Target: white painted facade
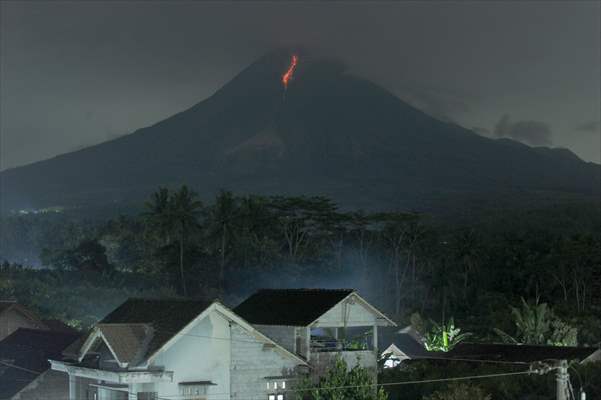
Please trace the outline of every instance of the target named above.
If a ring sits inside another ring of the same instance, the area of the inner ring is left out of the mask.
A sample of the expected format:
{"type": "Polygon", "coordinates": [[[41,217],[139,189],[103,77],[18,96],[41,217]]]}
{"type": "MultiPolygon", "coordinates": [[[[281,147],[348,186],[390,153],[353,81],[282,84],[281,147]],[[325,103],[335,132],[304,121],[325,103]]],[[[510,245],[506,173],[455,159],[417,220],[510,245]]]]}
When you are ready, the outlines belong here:
{"type": "Polygon", "coordinates": [[[319,376],[324,373],[336,357],[341,357],[350,369],[357,365],[365,368],[372,369],[375,373],[377,369],[378,343],[378,326],[396,326],[396,324],[364,300],[357,293],[353,292],[307,326],[264,325],[256,324],[256,328],[287,349],[299,355],[307,360],[311,366],[314,375],[319,376]],[[346,349],[342,347],[326,348],[319,347],[312,333],[323,329],[333,332],[333,341],[338,341],[343,336],[343,332],[350,328],[363,328],[371,330],[371,341],[369,349],[346,349]]]}
{"type": "Polygon", "coordinates": [[[87,368],[58,361],[51,361],[52,369],[68,373],[70,380],[70,400],[107,400],[167,398],[172,399],[245,399],[268,399],[268,395],[274,393],[273,383],[283,381],[306,365],[305,361],[271,340],[219,303],[214,303],[197,317],[140,366],[128,369],[106,370],[87,368]]]}

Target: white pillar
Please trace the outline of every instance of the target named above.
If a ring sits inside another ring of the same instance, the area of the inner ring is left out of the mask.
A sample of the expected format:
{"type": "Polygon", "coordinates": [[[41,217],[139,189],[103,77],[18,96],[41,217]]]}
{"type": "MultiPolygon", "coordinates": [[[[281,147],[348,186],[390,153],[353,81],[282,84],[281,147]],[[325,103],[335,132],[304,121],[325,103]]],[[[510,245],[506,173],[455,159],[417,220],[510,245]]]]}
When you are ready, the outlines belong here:
{"type": "Polygon", "coordinates": [[[306,328],[306,360],[309,361],[311,352],[311,346],[310,348],[311,340],[311,327],[309,326],[307,327],[306,328]]]}
{"type": "Polygon", "coordinates": [[[557,389],[556,396],[557,400],[569,400],[568,380],[569,380],[568,368],[568,364],[566,360],[561,360],[558,365],[556,376],[556,391],[557,389]]]}
{"type": "Polygon", "coordinates": [[[377,356],[378,350],[378,326],[374,324],[373,327],[373,349],[377,356]]]}
{"type": "Polygon", "coordinates": [[[69,391],[69,400],[77,400],[77,387],[76,376],[70,374],[68,375],[69,391]]]}

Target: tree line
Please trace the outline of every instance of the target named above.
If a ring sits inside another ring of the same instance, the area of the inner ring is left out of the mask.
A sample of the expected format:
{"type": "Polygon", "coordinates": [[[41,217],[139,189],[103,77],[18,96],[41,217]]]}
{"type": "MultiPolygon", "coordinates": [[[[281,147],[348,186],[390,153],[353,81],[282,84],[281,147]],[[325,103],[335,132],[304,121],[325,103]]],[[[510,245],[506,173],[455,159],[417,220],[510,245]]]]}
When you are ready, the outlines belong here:
{"type": "Polygon", "coordinates": [[[529,214],[504,212],[488,219],[482,218],[469,224],[450,223],[425,214],[402,212],[368,212],[357,210],[342,210],[331,200],[325,197],[236,195],[222,190],[209,202],[200,201],[199,196],[187,187],[174,189],[160,188],[150,196],[141,212],[100,221],[72,220],[53,216],[37,231],[21,217],[5,224],[27,240],[37,241],[42,265],[55,271],[76,272],[85,279],[120,279],[127,274],[158,282],[183,297],[219,297],[234,304],[251,291],[260,287],[353,287],[400,322],[409,324],[410,316],[416,312],[443,324],[453,315],[458,325],[482,336],[493,335],[491,325],[512,336],[515,329],[509,304],[519,308],[523,297],[531,304],[548,303],[553,312],[578,328],[579,343],[600,342],[601,324],[591,277],[601,266],[601,227],[594,210],[588,214],[580,209],[551,209],[529,214]]]}

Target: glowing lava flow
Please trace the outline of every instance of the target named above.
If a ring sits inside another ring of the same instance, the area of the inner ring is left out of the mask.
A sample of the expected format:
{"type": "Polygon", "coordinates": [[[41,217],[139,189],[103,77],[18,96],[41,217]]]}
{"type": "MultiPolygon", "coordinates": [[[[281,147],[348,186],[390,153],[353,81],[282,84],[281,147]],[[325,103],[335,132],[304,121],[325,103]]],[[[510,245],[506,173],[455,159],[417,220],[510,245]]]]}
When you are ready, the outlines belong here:
{"type": "Polygon", "coordinates": [[[292,55],[291,63],[289,67],[282,77],[282,82],[284,86],[285,89],[287,89],[288,84],[293,75],[294,72],[297,65],[298,59],[297,55],[292,55]]]}

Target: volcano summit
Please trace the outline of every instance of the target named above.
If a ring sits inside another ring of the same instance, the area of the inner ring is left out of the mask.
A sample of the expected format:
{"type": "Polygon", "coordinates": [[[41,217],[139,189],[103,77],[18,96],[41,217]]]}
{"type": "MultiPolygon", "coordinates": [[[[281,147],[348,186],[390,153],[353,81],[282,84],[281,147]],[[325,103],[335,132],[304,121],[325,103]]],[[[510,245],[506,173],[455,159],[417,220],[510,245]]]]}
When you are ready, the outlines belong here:
{"type": "Polygon", "coordinates": [[[57,206],[74,206],[136,201],[146,197],[160,185],[188,184],[204,196],[223,188],[245,193],[327,195],[347,207],[437,210],[469,200],[517,200],[576,198],[598,199],[601,182],[601,167],[597,164],[584,162],[567,150],[528,146],[511,140],[486,138],[459,126],[440,121],[416,109],[376,84],[347,72],[342,64],[329,60],[320,60],[286,50],[279,50],[265,55],[246,68],[213,95],[188,109],[155,124],[114,140],[29,165],[0,173],[3,210],[57,206]]]}

